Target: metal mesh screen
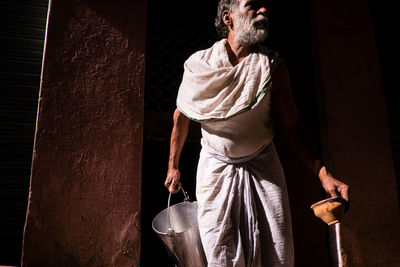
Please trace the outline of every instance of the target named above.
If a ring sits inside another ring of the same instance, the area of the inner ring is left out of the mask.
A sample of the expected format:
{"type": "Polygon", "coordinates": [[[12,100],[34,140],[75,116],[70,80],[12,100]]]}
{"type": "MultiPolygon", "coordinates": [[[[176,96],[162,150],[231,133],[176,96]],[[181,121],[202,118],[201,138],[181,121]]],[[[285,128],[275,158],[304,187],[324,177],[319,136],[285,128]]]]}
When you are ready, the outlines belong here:
{"type": "Polygon", "coordinates": [[[184,61],[193,53],[198,50],[207,48],[219,39],[214,28],[214,19],[216,12],[218,1],[212,0],[207,0],[199,1],[189,6],[187,1],[178,0],[176,1],[148,1],[147,44],[146,49],[145,112],[173,112],[176,106],[175,102],[178,89],[182,78],[184,61]]]}

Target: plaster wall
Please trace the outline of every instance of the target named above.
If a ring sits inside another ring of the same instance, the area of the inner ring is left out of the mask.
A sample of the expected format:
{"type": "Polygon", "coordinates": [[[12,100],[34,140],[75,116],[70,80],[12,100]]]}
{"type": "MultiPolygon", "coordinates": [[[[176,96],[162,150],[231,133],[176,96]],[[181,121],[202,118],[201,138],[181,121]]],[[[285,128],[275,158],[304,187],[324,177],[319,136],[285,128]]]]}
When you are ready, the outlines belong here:
{"type": "Polygon", "coordinates": [[[387,117],[383,88],[368,1],[338,1],[334,2],[312,1],[314,21],[314,34],[316,42],[316,68],[319,85],[322,114],[322,135],[325,154],[335,174],[351,186],[351,207],[341,228],[343,265],[348,266],[399,266],[400,260],[399,208],[397,203],[396,182],[393,166],[387,117]]]}
{"type": "Polygon", "coordinates": [[[135,0],[99,1],[81,1],[51,0],[36,131],[32,168],[28,210],[24,236],[22,266],[139,266],[140,236],[141,165],[142,149],[144,72],[146,1],[135,0]]]}

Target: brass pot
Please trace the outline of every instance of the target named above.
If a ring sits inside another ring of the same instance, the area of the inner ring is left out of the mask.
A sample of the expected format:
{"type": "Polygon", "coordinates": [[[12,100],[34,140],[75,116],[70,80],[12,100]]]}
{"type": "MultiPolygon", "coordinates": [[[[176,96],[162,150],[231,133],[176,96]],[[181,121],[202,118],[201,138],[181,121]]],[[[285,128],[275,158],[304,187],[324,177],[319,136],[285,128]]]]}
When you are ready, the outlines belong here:
{"type": "Polygon", "coordinates": [[[313,209],[315,215],[329,225],[332,225],[337,223],[341,221],[345,212],[347,211],[348,205],[347,201],[341,197],[331,197],[318,202],[312,205],[311,204],[311,209],[313,209]]]}

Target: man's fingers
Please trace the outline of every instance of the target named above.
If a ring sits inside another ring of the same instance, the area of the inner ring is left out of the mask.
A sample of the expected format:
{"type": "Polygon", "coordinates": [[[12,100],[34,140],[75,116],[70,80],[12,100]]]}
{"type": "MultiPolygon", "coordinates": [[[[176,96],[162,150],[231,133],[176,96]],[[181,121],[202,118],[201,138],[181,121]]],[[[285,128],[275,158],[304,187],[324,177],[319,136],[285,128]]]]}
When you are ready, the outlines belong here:
{"type": "Polygon", "coordinates": [[[179,180],[175,186],[175,193],[176,193],[180,190],[181,186],[181,182],[179,180]]]}
{"type": "Polygon", "coordinates": [[[171,184],[171,182],[172,182],[170,178],[167,178],[167,179],[164,184],[165,186],[165,187],[169,188],[171,184]]]}
{"type": "Polygon", "coordinates": [[[180,185],[176,184],[171,184],[168,189],[172,194],[173,192],[173,194],[178,192],[180,189],[180,185]]]}
{"type": "Polygon", "coordinates": [[[327,190],[327,193],[332,197],[337,197],[338,196],[336,192],[335,188],[331,188],[327,190]]]}
{"type": "Polygon", "coordinates": [[[164,184],[167,189],[172,193],[177,193],[180,189],[181,185],[180,178],[180,174],[179,170],[173,168],[168,170],[167,177],[164,184]]]}
{"type": "Polygon", "coordinates": [[[181,186],[181,182],[178,180],[179,181],[175,181],[173,180],[170,185],[167,186],[168,190],[172,193],[176,193],[180,190],[181,186]]]}
{"type": "Polygon", "coordinates": [[[174,185],[170,185],[168,188],[169,192],[171,193],[175,193],[175,190],[174,185]]]}
{"type": "Polygon", "coordinates": [[[167,187],[169,191],[169,192],[174,193],[176,192],[174,192],[175,186],[176,185],[172,182],[170,183],[169,183],[167,187]]]}
{"type": "Polygon", "coordinates": [[[342,192],[341,190],[341,196],[347,201],[349,201],[349,196],[348,191],[343,190],[342,192]]]}
{"type": "Polygon", "coordinates": [[[339,185],[338,190],[343,198],[347,201],[349,201],[349,187],[346,185],[344,184],[340,186],[339,185]]]}

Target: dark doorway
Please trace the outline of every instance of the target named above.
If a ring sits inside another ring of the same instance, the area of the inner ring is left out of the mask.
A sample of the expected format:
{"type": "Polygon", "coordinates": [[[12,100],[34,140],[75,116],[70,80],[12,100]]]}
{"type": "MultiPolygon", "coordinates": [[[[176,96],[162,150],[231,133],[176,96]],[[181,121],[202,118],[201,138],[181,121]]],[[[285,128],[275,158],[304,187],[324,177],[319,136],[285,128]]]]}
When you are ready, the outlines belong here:
{"type": "MultiPolygon", "coordinates": [[[[163,184],[167,171],[170,132],[172,128],[172,115],[175,108],[176,95],[182,78],[184,61],[194,52],[209,47],[219,39],[214,29],[214,20],[218,1],[197,1],[195,7],[188,8],[185,1],[163,2],[148,0],[147,44],[146,53],[146,72],[144,138],[142,198],[142,229],[141,266],[159,266],[160,261],[165,266],[173,266],[161,242],[151,227],[152,219],[167,206],[168,193],[163,184]]],[[[293,92],[302,120],[318,145],[319,141],[318,108],[316,104],[316,95],[313,65],[312,36],[310,30],[310,20],[307,1],[297,1],[289,7],[284,3],[275,0],[269,7],[270,32],[266,45],[278,51],[288,67],[291,75],[293,92]]],[[[308,206],[315,200],[321,199],[322,191],[316,180],[312,185],[304,184],[301,180],[312,180],[309,173],[280,137],[278,131],[275,141],[285,169],[291,204],[295,238],[296,266],[311,266],[309,260],[312,256],[316,266],[328,266],[328,254],[326,230],[314,216],[308,206]],[[310,225],[316,225],[317,230],[310,231],[310,225]]],[[[191,123],[191,128],[187,142],[183,150],[180,164],[183,186],[195,200],[195,178],[198,156],[200,149],[199,138],[199,128],[197,123],[191,123]]],[[[180,202],[184,198],[180,193],[173,197],[172,202],[180,202]]]]}

